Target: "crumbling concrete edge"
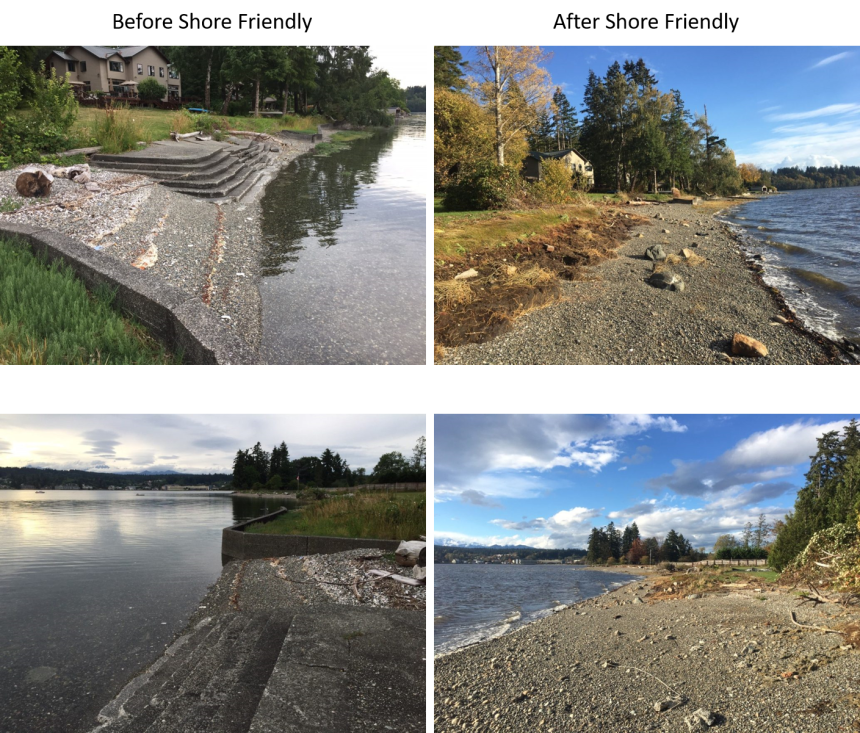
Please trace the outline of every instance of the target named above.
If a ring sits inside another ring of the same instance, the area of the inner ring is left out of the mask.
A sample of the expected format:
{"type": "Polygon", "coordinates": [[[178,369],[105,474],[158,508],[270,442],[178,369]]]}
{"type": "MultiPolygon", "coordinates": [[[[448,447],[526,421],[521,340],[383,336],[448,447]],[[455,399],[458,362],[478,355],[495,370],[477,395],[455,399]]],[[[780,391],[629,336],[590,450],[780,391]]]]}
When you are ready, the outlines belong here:
{"type": "Polygon", "coordinates": [[[90,291],[105,285],[115,292],[115,305],[144,326],[172,353],[182,353],[184,364],[256,364],[257,360],[251,348],[238,336],[225,327],[218,315],[197,299],[166,283],[150,272],[139,270],[108,255],[98,252],[68,236],[46,228],[0,222],[0,236],[27,243],[36,255],[44,256],[49,262],[60,261],[68,265],[90,291]]]}

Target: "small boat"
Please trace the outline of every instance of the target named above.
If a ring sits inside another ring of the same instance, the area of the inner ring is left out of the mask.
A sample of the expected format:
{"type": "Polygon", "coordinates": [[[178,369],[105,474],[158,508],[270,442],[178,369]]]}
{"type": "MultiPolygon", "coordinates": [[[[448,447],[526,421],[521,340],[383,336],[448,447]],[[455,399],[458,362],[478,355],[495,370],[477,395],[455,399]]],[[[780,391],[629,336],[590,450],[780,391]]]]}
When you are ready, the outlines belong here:
{"type": "Polygon", "coordinates": [[[34,493],[40,494],[44,494],[45,492],[46,491],[38,490],[34,493]]]}

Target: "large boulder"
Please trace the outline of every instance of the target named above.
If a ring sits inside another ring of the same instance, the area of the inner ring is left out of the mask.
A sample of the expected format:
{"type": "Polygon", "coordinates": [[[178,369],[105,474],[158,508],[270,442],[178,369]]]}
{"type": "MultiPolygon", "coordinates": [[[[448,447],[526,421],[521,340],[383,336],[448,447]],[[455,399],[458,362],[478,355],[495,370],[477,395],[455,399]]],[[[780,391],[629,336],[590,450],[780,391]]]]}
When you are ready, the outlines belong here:
{"type": "Polygon", "coordinates": [[[735,333],[732,339],[731,348],[732,354],[749,358],[758,358],[767,356],[769,352],[767,348],[764,344],[757,340],[739,333],[735,333]]]}
{"type": "Polygon", "coordinates": [[[663,289],[667,289],[678,292],[683,292],[685,288],[684,280],[677,274],[667,271],[654,272],[649,278],[648,281],[652,286],[663,289]]]}
{"type": "Polygon", "coordinates": [[[666,259],[667,256],[661,244],[655,244],[645,250],[645,257],[650,260],[655,261],[661,261],[666,259]]]}
{"type": "Polygon", "coordinates": [[[50,196],[52,186],[53,178],[50,174],[38,169],[34,167],[28,167],[17,176],[16,183],[16,189],[19,194],[24,197],[45,197],[50,196]]]}

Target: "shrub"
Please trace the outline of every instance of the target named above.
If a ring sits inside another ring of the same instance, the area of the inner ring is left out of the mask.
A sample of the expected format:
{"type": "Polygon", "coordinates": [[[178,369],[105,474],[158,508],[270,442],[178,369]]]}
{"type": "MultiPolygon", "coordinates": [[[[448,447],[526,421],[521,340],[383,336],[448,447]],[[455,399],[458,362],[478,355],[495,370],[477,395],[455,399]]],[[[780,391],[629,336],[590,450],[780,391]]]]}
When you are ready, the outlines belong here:
{"type": "Polygon", "coordinates": [[[167,88],[159,83],[155,78],[148,78],[139,83],[138,88],[138,95],[142,101],[156,101],[164,99],[167,94],[167,88]]]}
{"type": "Polygon", "coordinates": [[[565,163],[561,160],[547,159],[541,163],[541,179],[532,185],[531,192],[538,202],[546,204],[562,204],[568,201],[572,191],[572,177],[571,172],[565,163]]]}
{"type": "Polygon", "coordinates": [[[321,500],[326,498],[327,492],[320,488],[312,487],[308,487],[297,491],[296,496],[297,499],[306,500],[321,500]]]}
{"type": "Polygon", "coordinates": [[[510,168],[490,163],[479,163],[473,170],[463,175],[446,189],[444,197],[445,208],[451,211],[483,210],[504,208],[516,194],[519,188],[519,178],[516,172],[510,168]]]}
{"type": "Polygon", "coordinates": [[[114,154],[136,149],[139,141],[149,142],[149,137],[142,125],[136,122],[127,106],[123,105],[117,105],[106,108],[103,114],[97,115],[93,127],[93,137],[102,148],[104,153],[114,154]]]}

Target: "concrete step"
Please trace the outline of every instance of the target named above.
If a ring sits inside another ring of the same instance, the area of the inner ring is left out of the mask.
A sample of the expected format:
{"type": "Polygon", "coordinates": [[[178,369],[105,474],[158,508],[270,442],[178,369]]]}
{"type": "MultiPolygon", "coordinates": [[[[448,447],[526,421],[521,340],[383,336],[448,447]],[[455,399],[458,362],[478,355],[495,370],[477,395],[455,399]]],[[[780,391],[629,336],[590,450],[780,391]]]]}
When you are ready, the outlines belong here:
{"type": "Polygon", "coordinates": [[[211,149],[192,150],[181,155],[173,156],[161,151],[161,147],[157,149],[161,154],[147,154],[147,150],[136,153],[114,154],[94,154],[91,158],[91,162],[98,167],[134,167],[151,165],[158,167],[183,165],[196,166],[204,165],[209,161],[222,155],[228,148],[221,146],[211,149]]]}
{"type": "Polygon", "coordinates": [[[339,606],[326,608],[324,614],[299,613],[295,616],[249,729],[253,733],[366,733],[394,729],[400,733],[425,733],[425,650],[423,642],[425,625],[423,613],[385,609],[339,606]]]}
{"type": "Polygon", "coordinates": [[[223,185],[218,186],[200,187],[189,185],[171,185],[172,190],[182,193],[204,198],[237,198],[237,192],[244,193],[259,177],[260,172],[268,165],[268,159],[261,159],[252,165],[242,167],[237,175],[223,185]],[[249,183],[248,178],[255,178],[249,183]]]}

